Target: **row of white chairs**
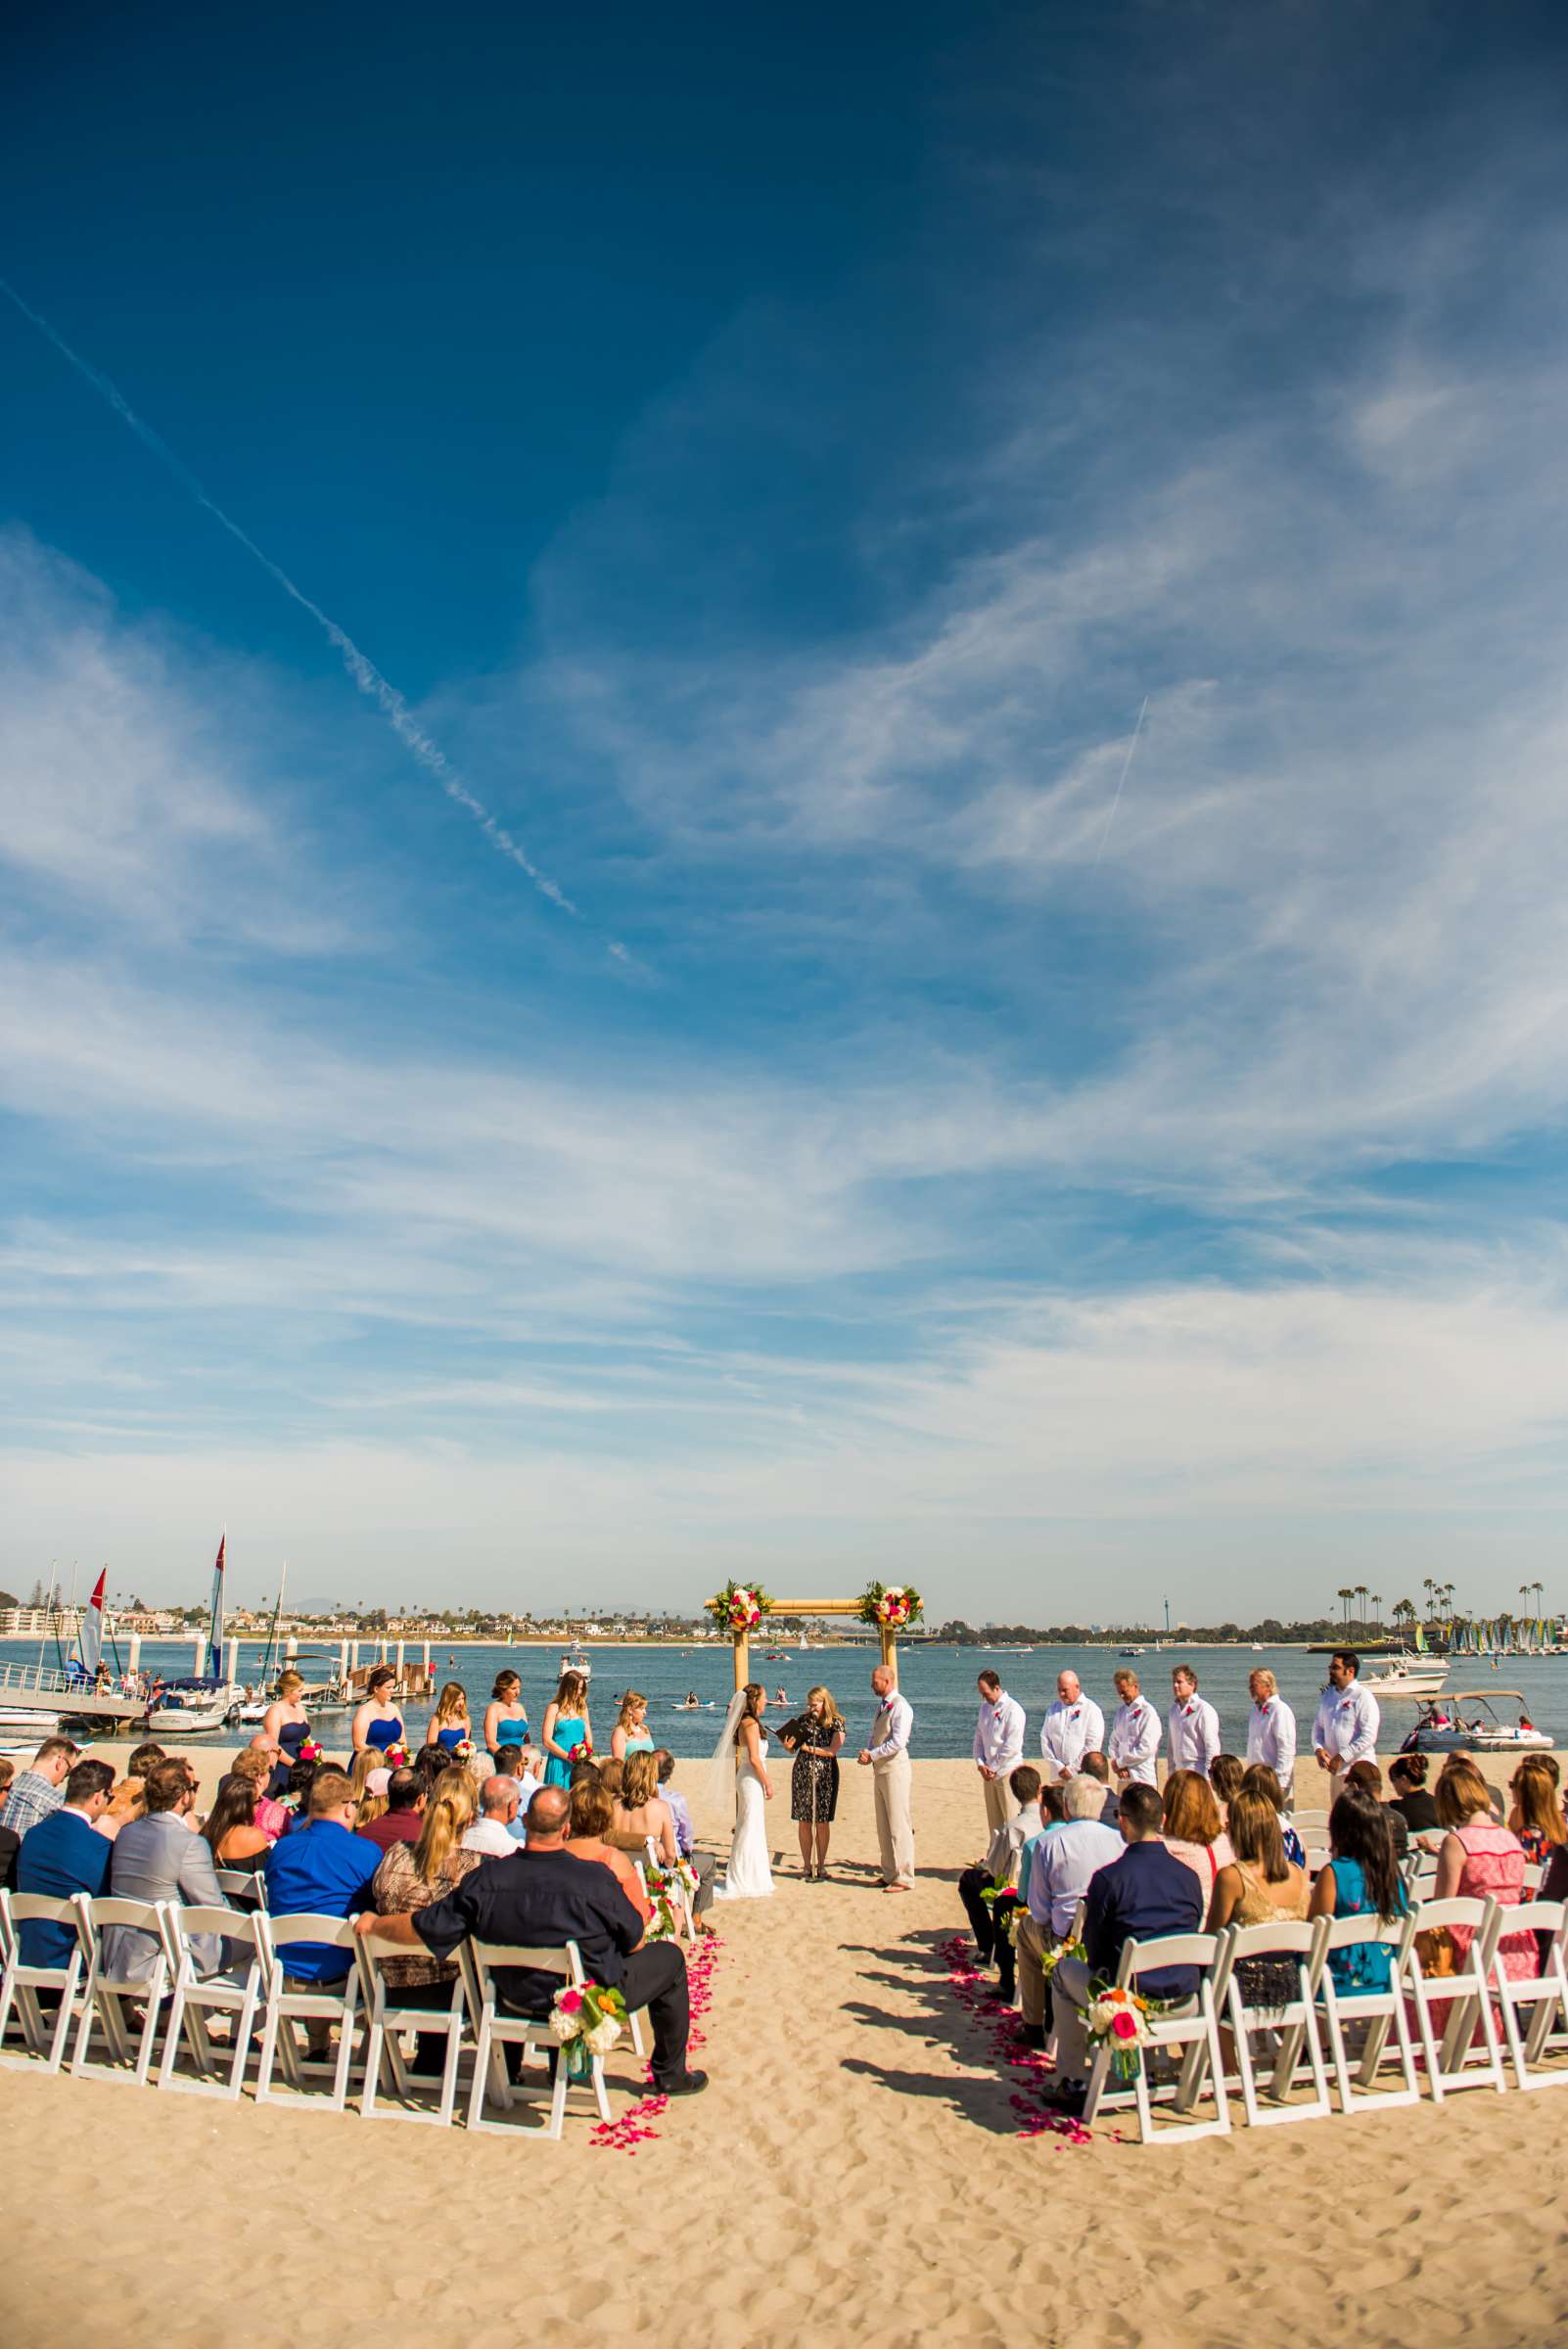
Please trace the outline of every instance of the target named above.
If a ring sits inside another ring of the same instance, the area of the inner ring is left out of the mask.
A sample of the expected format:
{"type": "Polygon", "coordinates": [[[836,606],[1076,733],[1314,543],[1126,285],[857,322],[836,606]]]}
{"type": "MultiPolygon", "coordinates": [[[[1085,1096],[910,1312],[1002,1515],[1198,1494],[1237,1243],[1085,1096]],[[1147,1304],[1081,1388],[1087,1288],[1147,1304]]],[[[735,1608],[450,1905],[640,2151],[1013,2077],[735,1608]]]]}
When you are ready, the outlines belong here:
{"type": "Polygon", "coordinates": [[[1230,2131],[1228,2092],[1238,2090],[1248,2125],[1268,2126],[1356,2111],[1416,2103],[1425,2089],[1435,2103],[1468,2087],[1506,2089],[1505,2056],[1519,2091],[1568,2084],[1568,1904],[1536,1900],[1506,1908],[1490,1899],[1461,1898],[1414,1905],[1406,1916],[1386,1923],[1371,1915],[1277,1922],[1126,1945],[1117,1981],[1135,1992],[1141,1977],[1175,1966],[1199,1969],[1196,1997],[1149,2018],[1150,2046],[1130,2082],[1113,2081],[1111,2049],[1099,2050],[1091,2066],[1084,2118],[1131,2104],[1143,2142],[1168,2142],[1230,2131]],[[1329,1962],[1333,1954],[1378,1944],[1388,1952],[1389,1988],[1378,1992],[1341,1990],[1329,1962]],[[1238,1966],[1249,1958],[1270,1958],[1296,1968],[1295,1995],[1281,2005],[1248,2005],[1238,1966]],[[1458,1927],[1471,1937],[1453,1974],[1427,1974],[1418,1946],[1422,1933],[1458,1927]],[[1539,1936],[1544,1955],[1538,1975],[1516,1978],[1507,1973],[1499,1944],[1522,1931],[1539,1936]],[[1398,2085],[1377,2086],[1384,2065],[1398,2066],[1398,2085]],[[1207,2088],[1213,2118],[1193,2117],[1207,2088]],[[1155,2120],[1157,2101],[1173,2116],[1155,2120]],[[1229,2028],[1229,2063],[1222,2033],[1229,2028]]]}
{"type": "MultiPolygon", "coordinates": [[[[144,1903],[79,1894],[67,1900],[0,1891],[0,2064],[62,2068],[128,2079],[160,2088],[239,2099],[254,2061],[253,2095],[258,2103],[286,2095],[303,2107],[345,2111],[357,2074],[361,2117],[375,2118],[388,2086],[402,2116],[445,2126],[454,2122],[463,2060],[470,2068],[465,2126],[560,2138],[572,2080],[565,2059],[550,2063],[556,2046],[548,2021],[512,2014],[497,1996],[496,1971],[524,1967],[579,1986],[585,1978],[578,1948],[521,1948],[468,1941],[459,1951],[457,1975],[445,2005],[413,2005],[386,1976],[386,1963],[410,1952],[379,1935],[361,1936],[342,1917],[144,1903]],[[491,2110],[512,2113],[517,2102],[504,2055],[509,2045],[553,2074],[546,2116],[537,2124],[490,2118],[491,2110]],[[434,2105],[420,2106],[399,2038],[411,2031],[446,2040],[434,2105]],[[343,1951],[348,1963],[342,1979],[325,1985],[290,1975],[289,1953],[303,1943],[343,1951]],[[72,1937],[68,1957],[44,1965],[23,1960],[22,1927],[29,1923],[65,1927],[72,1937]],[[111,1928],[126,1928],[146,1936],[146,1978],[115,1976],[109,1963],[111,1928]],[[224,1941],[223,1971],[203,1973],[197,1945],[214,1935],[224,1941]],[[328,2061],[310,2053],[310,2033],[323,2050],[336,2026],[338,2047],[328,2061]],[[219,2015],[227,2020],[227,2046],[216,2045],[208,2025],[219,2015]],[[23,2052],[5,2051],[11,2034],[20,2035],[23,2052]]],[[[611,2120],[604,2061],[595,2056],[582,2080],[601,2120],[611,2120]]],[[[629,2015],[630,2054],[646,2058],[639,2015],[629,2015]]]]}

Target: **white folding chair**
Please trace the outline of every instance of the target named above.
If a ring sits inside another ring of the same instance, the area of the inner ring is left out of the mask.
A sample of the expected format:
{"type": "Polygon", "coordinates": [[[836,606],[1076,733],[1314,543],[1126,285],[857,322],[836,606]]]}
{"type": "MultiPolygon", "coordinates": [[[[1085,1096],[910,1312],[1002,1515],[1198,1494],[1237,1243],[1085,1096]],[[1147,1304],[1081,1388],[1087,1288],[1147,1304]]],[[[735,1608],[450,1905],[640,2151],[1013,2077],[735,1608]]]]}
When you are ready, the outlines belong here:
{"type": "Polygon", "coordinates": [[[164,1904],[162,1917],[165,1948],[174,1977],[166,2039],[158,2081],[159,2088],[239,2099],[266,1979],[266,1958],[254,1911],[164,1904]],[[196,1941],[219,1933],[225,1941],[226,1970],[203,1976],[197,1967],[196,1941]],[[207,2031],[207,2017],[213,2012],[231,2017],[231,2045],[226,2050],[214,2045],[207,2031]],[[191,2054],[197,2077],[183,2080],[176,2069],[182,2037],[191,2054]]]}
{"type": "Polygon", "coordinates": [[[1525,2091],[1568,2084],[1568,2066],[1542,2072],[1533,2071],[1545,2051],[1554,2014],[1568,2027],[1568,1972],[1565,1968],[1564,1946],[1568,1936],[1568,1903],[1535,1901],[1502,1911],[1500,1922],[1508,1935],[1527,1930],[1548,1937],[1538,1976],[1515,1979],[1506,1974],[1500,1946],[1495,1949],[1493,1962],[1495,1984],[1507,2049],[1518,2089],[1525,2091]],[[1520,2010],[1534,2006],[1527,2032],[1521,2033],[1520,2010]]]}
{"type": "Polygon", "coordinates": [[[396,1986],[388,1984],[384,1968],[387,1959],[410,1957],[408,1946],[374,1935],[356,1940],[367,2037],[360,2106],[361,2118],[374,2118],[384,2061],[391,2075],[392,2087],[407,2119],[449,2126],[453,2119],[462,2041],[468,2015],[461,1969],[454,1978],[446,2008],[399,2004],[396,1986]],[[407,2029],[445,2037],[446,2047],[437,2110],[421,2110],[412,2103],[412,2086],[422,2075],[410,2074],[399,2045],[399,2033],[407,2029]]]}
{"type": "Polygon", "coordinates": [[[70,2069],[78,2077],[87,2070],[92,2033],[97,2024],[115,2067],[132,2065],[136,2085],[146,2085],[159,2033],[169,1975],[160,1907],[154,1904],[112,1897],[73,1896],[89,1959],[70,2069]],[[151,1937],[152,1962],[150,1973],[141,1977],[117,1977],[111,1971],[105,1935],[110,1927],[130,1927],[151,1937]],[[125,2004],[141,2004],[145,2009],[133,2058],[125,2004]]]}
{"type": "Polygon", "coordinates": [[[1409,1944],[1415,1931],[1415,1911],[1387,1922],[1370,1912],[1328,1919],[1317,1995],[1323,2010],[1340,2111],[1418,2103],[1420,2093],[1407,2009],[1404,1978],[1409,1944]],[[1366,1944],[1380,1944],[1390,1951],[1388,1990],[1339,1990],[1330,1963],[1332,1953],[1366,1944]],[[1372,2086],[1385,2054],[1392,2025],[1404,2088],[1379,2091],[1372,2086]],[[1365,2036],[1353,2079],[1346,2031],[1363,2025],[1365,2036]]]}
{"type": "Polygon", "coordinates": [[[1495,1900],[1464,1897],[1423,1904],[1415,1915],[1415,1928],[1407,1951],[1405,1972],[1416,2017],[1428,2083],[1434,2101],[1441,2102],[1446,2094],[1472,2087],[1490,2087],[1500,2093],[1505,2086],[1499,2036],[1490,1994],[1493,1957],[1503,1917],[1495,1900]],[[1470,1929],[1472,1937],[1463,1965],[1452,1975],[1425,1977],[1418,1943],[1422,1932],[1456,1926],[1470,1929]],[[1484,2048],[1478,2062],[1469,2059],[1478,2009],[1484,2048]],[[1442,2046],[1440,2050],[1433,2009],[1444,2008],[1442,2046]]]}
{"type": "Polygon", "coordinates": [[[218,1885],[228,1901],[247,1911],[266,1907],[266,1878],[263,1870],[252,1871],[219,1867],[214,1870],[218,1885]]]}
{"type": "Polygon", "coordinates": [[[60,2071],[81,1979],[84,1947],[81,1920],[72,1901],[41,1895],[0,1891],[0,1947],[4,1953],[4,1969],[0,1981],[0,2045],[15,2008],[28,2053],[0,2058],[10,2068],[23,2067],[42,2057],[46,2071],[60,2071]],[[66,1961],[34,1964],[23,1959],[21,1930],[25,1923],[49,1923],[69,1927],[71,1947],[66,1961]],[[59,2009],[52,2027],[47,2023],[37,1993],[50,1990],[59,1994],[59,2009]]]}
{"type": "Polygon", "coordinates": [[[1326,1920],[1281,1920],[1229,1928],[1226,2000],[1246,2122],[1254,2127],[1329,2117],[1332,2109],[1317,2022],[1316,1992],[1323,1961],[1326,1920]],[[1295,1959],[1296,1995],[1279,2004],[1257,2006],[1247,2004],[1237,1969],[1248,1958],[1295,1959]],[[1263,2032],[1279,2034],[1269,2077],[1268,2107],[1260,2103],[1252,2036],[1263,2032]],[[1286,2101],[1296,2082],[1304,2044],[1314,2092],[1310,2100],[1286,2101]]]}
{"type": "Polygon", "coordinates": [[[1148,2021],[1152,2045],[1141,2052],[1132,2082],[1108,2090],[1113,2051],[1109,2046],[1098,2049],[1091,2063],[1083,2118],[1089,2125],[1099,2110],[1136,2103],[1141,2142],[1176,2142],[1231,2131],[1218,2023],[1218,2003],[1223,1999],[1229,1964],[1229,1937],[1191,1933],[1124,1944],[1117,1978],[1119,1987],[1135,1988],[1143,1974],[1177,1966],[1200,1968],[1196,1996],[1176,2012],[1154,2014],[1148,2021]],[[1208,2076],[1217,2115],[1212,2121],[1171,2121],[1155,2129],[1148,2061],[1157,2051],[1182,2054],[1173,2101],[1175,2111],[1188,2113],[1208,2076]]]}
{"type": "Polygon", "coordinates": [[[509,2012],[500,2004],[494,1977],[496,1967],[533,1970],[560,1976],[563,1984],[580,1985],[585,1979],[576,1943],[569,1942],[562,1948],[512,1947],[469,1940],[459,1950],[459,1960],[475,2031],[475,2064],[467,2117],[468,2130],[562,2138],[568,2087],[584,2084],[590,2088],[602,2122],[611,2118],[602,2058],[592,2057],[586,2083],[569,2082],[567,2061],[545,2018],[529,2018],[509,2012]],[[510,2110],[514,2100],[503,2052],[508,2044],[521,2046],[527,2057],[534,2052],[559,2054],[547,2118],[534,2126],[487,2120],[484,2111],[490,2096],[503,2110],[510,2110]]]}
{"type": "Polygon", "coordinates": [[[259,1911],[253,1920],[263,1956],[264,2022],[255,2091],[256,2103],[278,2099],[271,2084],[274,2065],[280,2056],[288,2086],[298,2093],[301,2108],[346,2109],[358,2015],[360,1977],[355,1958],[353,1922],[346,1918],[308,1913],[281,1916],[259,1911]],[[336,1982],[316,1983],[288,1975],[288,1953],[303,1943],[346,1951],[346,1973],[336,1982]],[[300,2052],[294,2027],[300,2022],[340,2026],[336,2062],[324,2065],[300,2052]],[[330,2074],[333,2088],[325,2098],[302,2095],[308,2076],[330,2074]]]}

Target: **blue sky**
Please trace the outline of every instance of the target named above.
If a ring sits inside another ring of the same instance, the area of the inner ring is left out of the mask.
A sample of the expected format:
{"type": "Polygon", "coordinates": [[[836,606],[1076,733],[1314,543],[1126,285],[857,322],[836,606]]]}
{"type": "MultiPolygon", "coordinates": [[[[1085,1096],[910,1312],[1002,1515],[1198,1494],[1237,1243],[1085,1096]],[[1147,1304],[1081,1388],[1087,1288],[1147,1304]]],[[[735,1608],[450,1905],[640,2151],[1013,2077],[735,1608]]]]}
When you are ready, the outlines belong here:
{"type": "Polygon", "coordinates": [[[25,111],[0,157],[7,282],[163,439],[206,493],[388,682],[380,691],[14,302],[0,301],[0,1350],[6,1455],[0,1579],[108,1559],[114,1581],[189,1597],[226,1520],[238,1589],[343,1595],[697,1599],[729,1570],[826,1593],[898,1569],[947,1614],[1264,1613],[1443,1576],[1488,1610],[1550,1565],[1568,1518],[1566,543],[1568,29],[1555,8],[1171,5],[743,14],[279,8],[261,37],[202,11],[36,17],[10,41],[25,111]],[[564,910],[481,825],[475,801],[571,903],[564,910]]]}

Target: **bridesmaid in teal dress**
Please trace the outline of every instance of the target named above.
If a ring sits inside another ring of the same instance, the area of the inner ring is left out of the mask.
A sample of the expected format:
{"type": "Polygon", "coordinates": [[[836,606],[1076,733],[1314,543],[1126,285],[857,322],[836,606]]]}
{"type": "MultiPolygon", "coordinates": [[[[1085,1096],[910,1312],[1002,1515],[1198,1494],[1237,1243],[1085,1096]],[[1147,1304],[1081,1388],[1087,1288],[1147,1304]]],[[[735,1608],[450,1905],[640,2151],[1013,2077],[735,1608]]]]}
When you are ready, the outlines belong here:
{"type": "Polygon", "coordinates": [[[618,1721],[611,1733],[611,1752],[614,1759],[624,1761],[631,1754],[654,1751],[654,1741],[646,1723],[647,1697],[634,1689],[627,1689],[623,1696],[618,1721]]]}
{"type": "Polygon", "coordinates": [[[580,1749],[592,1750],[591,1726],[588,1715],[587,1684],[582,1675],[569,1670],[560,1680],[556,1695],[545,1710],[540,1737],[546,1759],[544,1784],[564,1787],[570,1783],[571,1763],[580,1749]]]}

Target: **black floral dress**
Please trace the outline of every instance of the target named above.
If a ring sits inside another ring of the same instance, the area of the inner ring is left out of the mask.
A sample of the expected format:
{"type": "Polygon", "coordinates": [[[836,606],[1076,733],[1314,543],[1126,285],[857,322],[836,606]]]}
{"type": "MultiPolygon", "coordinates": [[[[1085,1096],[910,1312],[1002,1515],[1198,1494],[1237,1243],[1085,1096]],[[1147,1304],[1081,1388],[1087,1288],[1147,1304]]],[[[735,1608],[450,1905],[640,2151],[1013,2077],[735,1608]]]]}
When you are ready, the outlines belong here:
{"type": "MultiPolygon", "coordinates": [[[[837,1757],[816,1757],[798,1751],[794,1762],[791,1779],[791,1819],[796,1822],[825,1823],[834,1821],[840,1787],[840,1769],[837,1757]]],[[[807,1717],[793,1726],[805,1743],[829,1743],[838,1730],[824,1728],[807,1717]]]]}

